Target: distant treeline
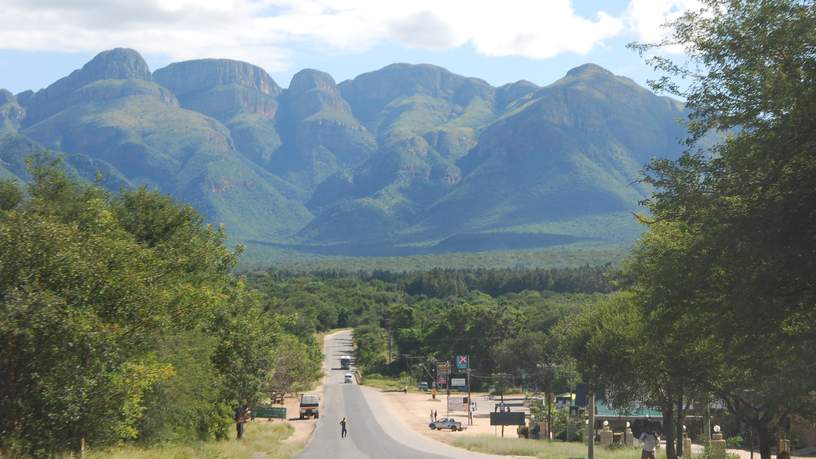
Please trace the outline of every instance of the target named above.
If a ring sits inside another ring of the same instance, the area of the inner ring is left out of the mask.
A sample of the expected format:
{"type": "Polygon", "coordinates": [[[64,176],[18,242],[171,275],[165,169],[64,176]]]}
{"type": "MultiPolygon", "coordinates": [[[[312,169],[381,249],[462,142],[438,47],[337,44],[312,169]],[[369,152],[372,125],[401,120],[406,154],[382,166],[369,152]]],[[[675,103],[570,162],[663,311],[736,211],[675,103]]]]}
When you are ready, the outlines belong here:
{"type": "MultiPolygon", "coordinates": [[[[353,277],[365,282],[376,280],[395,285],[402,291],[409,295],[443,298],[451,296],[463,296],[474,291],[486,293],[492,296],[499,296],[511,293],[518,293],[528,290],[564,293],[608,293],[614,290],[607,277],[613,266],[609,264],[598,266],[584,266],[575,268],[525,269],[521,268],[489,269],[450,269],[438,268],[427,271],[400,272],[384,270],[350,272],[341,270],[316,270],[305,274],[321,280],[339,279],[353,277]]],[[[266,275],[280,280],[305,275],[301,271],[271,270],[266,275]]]]}

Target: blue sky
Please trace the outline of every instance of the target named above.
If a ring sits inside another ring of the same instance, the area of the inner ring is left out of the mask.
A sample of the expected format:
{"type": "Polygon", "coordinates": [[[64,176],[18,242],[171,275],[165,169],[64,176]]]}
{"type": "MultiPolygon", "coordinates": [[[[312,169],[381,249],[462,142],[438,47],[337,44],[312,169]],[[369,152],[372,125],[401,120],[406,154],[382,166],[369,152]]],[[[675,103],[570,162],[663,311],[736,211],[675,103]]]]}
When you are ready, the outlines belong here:
{"type": "Polygon", "coordinates": [[[689,0],[619,0],[599,1],[577,0],[513,0],[495,1],[465,0],[394,2],[378,0],[155,0],[140,4],[133,0],[6,0],[10,3],[0,14],[0,87],[16,93],[26,89],[40,89],[83,65],[99,51],[116,46],[133,47],[142,53],[153,71],[173,61],[204,57],[225,57],[249,61],[265,68],[281,86],[287,86],[294,72],[303,68],[315,68],[331,73],[338,82],[395,62],[438,64],[460,74],[482,78],[495,85],[526,79],[543,86],[556,80],[574,67],[590,61],[643,84],[654,75],[642,59],[625,45],[632,41],[652,41],[660,38],[660,23],[692,4],[689,0]]]}

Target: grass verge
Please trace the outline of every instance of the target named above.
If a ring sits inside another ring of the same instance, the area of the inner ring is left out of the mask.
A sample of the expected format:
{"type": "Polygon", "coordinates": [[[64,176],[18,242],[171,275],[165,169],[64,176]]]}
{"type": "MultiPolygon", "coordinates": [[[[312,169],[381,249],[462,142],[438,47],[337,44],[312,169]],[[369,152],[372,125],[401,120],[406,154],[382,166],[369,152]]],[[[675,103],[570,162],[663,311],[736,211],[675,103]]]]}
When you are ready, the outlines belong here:
{"type": "MultiPolygon", "coordinates": [[[[587,457],[587,446],[581,443],[555,441],[551,442],[513,438],[503,438],[487,435],[460,437],[453,441],[453,445],[467,450],[499,455],[535,457],[541,459],[570,459],[587,457]]],[[[598,459],[640,459],[640,450],[632,448],[617,448],[609,449],[596,446],[594,455],[598,459]]]]}
{"type": "Polygon", "coordinates": [[[364,374],[364,376],[361,384],[386,391],[402,391],[406,386],[409,392],[413,392],[417,391],[416,382],[410,377],[396,377],[384,376],[376,373],[364,374]]]}
{"type": "Polygon", "coordinates": [[[259,421],[247,424],[244,439],[238,441],[233,439],[225,441],[197,442],[185,444],[165,444],[146,447],[128,445],[104,450],[92,451],[86,457],[93,459],[194,459],[248,458],[257,459],[287,459],[293,457],[302,450],[304,444],[289,444],[282,442],[291,435],[294,429],[288,424],[274,422],[259,421]]]}

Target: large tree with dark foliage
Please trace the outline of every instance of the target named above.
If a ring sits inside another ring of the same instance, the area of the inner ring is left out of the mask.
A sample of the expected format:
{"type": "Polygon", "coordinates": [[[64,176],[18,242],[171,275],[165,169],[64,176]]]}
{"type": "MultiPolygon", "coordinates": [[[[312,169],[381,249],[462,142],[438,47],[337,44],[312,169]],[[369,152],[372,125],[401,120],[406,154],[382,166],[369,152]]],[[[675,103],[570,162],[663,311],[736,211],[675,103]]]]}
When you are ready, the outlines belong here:
{"type": "MultiPolygon", "coordinates": [[[[32,177],[25,196],[13,183],[0,182],[0,412],[0,455],[12,457],[52,457],[91,444],[97,447],[137,438],[148,441],[224,438],[230,419],[230,408],[242,401],[252,401],[260,397],[276,364],[276,350],[284,334],[278,316],[262,309],[260,299],[231,274],[238,255],[226,247],[224,231],[205,224],[197,211],[147,189],[129,190],[115,196],[92,184],[71,180],[57,162],[39,155],[29,164],[32,177]]],[[[308,358],[319,361],[319,355],[310,354],[308,358]]]]}
{"type": "Polygon", "coordinates": [[[710,391],[720,397],[758,436],[763,459],[769,458],[772,431],[786,415],[812,415],[816,377],[816,358],[811,350],[816,344],[816,146],[816,4],[812,1],[778,0],[755,1],[705,0],[701,6],[667,25],[672,35],[659,45],[637,45],[645,53],[660,45],[683,45],[689,60],[679,63],[658,56],[649,60],[667,75],[653,86],[685,98],[691,111],[691,136],[689,151],[676,161],[655,161],[649,166],[647,179],[658,190],[648,202],[654,222],[678,221],[693,237],[685,255],[696,282],[688,290],[688,300],[675,305],[707,319],[698,336],[715,336],[724,358],[717,377],[706,381],[710,391]],[[714,129],[731,133],[710,155],[699,151],[693,143],[714,129]],[[687,83],[686,87],[671,82],[679,78],[687,83]]]}

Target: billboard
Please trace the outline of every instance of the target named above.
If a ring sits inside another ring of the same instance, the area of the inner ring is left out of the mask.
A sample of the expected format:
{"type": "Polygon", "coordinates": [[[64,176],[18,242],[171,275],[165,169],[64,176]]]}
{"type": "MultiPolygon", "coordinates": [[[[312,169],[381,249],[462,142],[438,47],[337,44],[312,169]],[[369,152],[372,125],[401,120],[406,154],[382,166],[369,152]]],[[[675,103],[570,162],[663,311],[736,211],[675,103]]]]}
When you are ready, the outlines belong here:
{"type": "Polygon", "coordinates": [[[462,369],[468,369],[469,367],[469,356],[465,355],[458,355],[460,356],[456,356],[456,368],[461,370],[462,369]]]}
{"type": "Polygon", "coordinates": [[[521,412],[490,412],[490,426],[509,425],[525,425],[525,413],[521,412]]]}
{"type": "Polygon", "coordinates": [[[462,387],[466,386],[466,379],[464,378],[451,378],[451,386],[454,387],[462,387]]]}
{"type": "Polygon", "coordinates": [[[448,411],[458,411],[465,412],[467,411],[468,397],[450,397],[448,400],[448,411]]]}
{"type": "Polygon", "coordinates": [[[450,367],[449,362],[437,362],[436,365],[437,376],[447,376],[450,372],[450,367]]]}

